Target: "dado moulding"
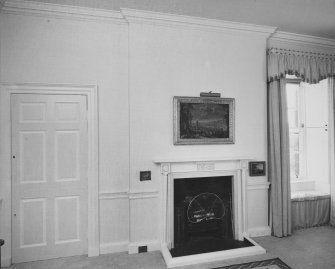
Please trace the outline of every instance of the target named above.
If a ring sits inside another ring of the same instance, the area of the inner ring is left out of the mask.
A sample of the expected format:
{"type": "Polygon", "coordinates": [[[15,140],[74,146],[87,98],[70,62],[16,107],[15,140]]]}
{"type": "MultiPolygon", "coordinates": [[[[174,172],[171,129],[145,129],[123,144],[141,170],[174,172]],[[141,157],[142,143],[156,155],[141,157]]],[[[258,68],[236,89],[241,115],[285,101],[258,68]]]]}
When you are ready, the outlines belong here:
{"type": "Polygon", "coordinates": [[[133,191],[127,192],[129,191],[113,192],[103,192],[99,193],[99,200],[106,200],[125,199],[133,200],[140,199],[147,199],[158,198],[159,194],[159,191],[157,190],[140,190],[138,191],[133,191]]]}

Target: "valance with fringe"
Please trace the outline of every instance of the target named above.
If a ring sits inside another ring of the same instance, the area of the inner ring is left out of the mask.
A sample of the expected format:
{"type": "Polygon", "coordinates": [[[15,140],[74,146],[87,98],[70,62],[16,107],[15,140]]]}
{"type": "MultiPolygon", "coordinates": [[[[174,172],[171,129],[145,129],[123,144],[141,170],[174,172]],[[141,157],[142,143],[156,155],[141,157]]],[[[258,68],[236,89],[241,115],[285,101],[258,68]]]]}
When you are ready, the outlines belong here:
{"type": "Polygon", "coordinates": [[[295,75],[301,78],[303,82],[312,83],[317,83],[322,80],[329,77],[335,77],[335,55],[314,53],[282,49],[274,48],[269,49],[267,54],[268,74],[268,82],[270,82],[285,77],[286,74],[291,75],[295,75]]]}

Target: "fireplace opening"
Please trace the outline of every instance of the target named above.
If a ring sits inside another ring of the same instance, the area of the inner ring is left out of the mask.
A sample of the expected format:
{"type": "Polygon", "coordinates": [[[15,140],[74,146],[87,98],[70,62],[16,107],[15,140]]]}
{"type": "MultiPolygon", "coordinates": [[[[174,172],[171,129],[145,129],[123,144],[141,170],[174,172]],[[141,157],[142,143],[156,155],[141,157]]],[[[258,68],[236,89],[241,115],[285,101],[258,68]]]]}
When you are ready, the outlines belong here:
{"type": "Polygon", "coordinates": [[[235,240],[234,235],[233,188],[233,176],[220,176],[218,177],[178,178],[174,180],[174,245],[170,252],[173,257],[177,257],[196,254],[246,247],[253,246],[253,244],[247,240],[241,241],[235,240]]]}

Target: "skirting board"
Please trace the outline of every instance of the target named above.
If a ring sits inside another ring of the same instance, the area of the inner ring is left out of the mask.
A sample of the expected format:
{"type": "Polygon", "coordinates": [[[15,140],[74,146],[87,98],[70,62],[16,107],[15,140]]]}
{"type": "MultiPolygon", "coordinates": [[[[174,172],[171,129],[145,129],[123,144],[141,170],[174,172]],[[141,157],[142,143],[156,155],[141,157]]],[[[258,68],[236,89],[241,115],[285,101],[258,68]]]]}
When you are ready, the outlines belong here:
{"type": "Polygon", "coordinates": [[[269,226],[266,226],[262,227],[250,228],[249,231],[248,229],[250,237],[254,237],[267,236],[271,235],[271,228],[269,226]]]}
{"type": "Polygon", "coordinates": [[[161,243],[158,241],[143,241],[141,242],[135,242],[129,243],[128,249],[128,253],[131,254],[139,253],[138,252],[138,247],[143,246],[147,246],[148,253],[150,251],[162,250],[161,249],[161,243]]]}
{"type": "Polygon", "coordinates": [[[120,241],[122,242],[104,243],[100,244],[100,254],[107,254],[121,252],[126,252],[128,251],[128,247],[129,243],[128,241],[120,241]]]}
{"type": "Polygon", "coordinates": [[[100,254],[108,254],[122,252],[128,252],[129,254],[133,254],[138,253],[138,247],[143,246],[147,246],[148,253],[149,251],[153,251],[160,250],[161,248],[161,243],[157,241],[147,241],[135,242],[131,243],[127,241],[119,241],[121,242],[106,243],[100,244],[100,254]]]}

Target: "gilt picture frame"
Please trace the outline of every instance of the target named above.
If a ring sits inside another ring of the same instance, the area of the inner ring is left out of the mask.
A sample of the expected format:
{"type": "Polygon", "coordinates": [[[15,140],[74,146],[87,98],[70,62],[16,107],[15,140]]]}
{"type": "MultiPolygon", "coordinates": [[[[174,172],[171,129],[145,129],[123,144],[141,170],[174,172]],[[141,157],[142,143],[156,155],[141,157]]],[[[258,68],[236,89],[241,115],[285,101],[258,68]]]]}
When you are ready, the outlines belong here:
{"type": "Polygon", "coordinates": [[[173,100],[174,106],[174,145],[191,145],[214,144],[233,144],[235,141],[234,131],[235,131],[235,98],[199,97],[185,97],[175,96],[173,100]]]}

